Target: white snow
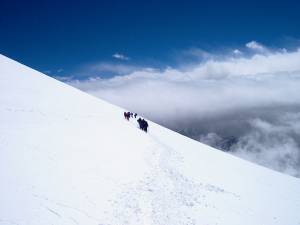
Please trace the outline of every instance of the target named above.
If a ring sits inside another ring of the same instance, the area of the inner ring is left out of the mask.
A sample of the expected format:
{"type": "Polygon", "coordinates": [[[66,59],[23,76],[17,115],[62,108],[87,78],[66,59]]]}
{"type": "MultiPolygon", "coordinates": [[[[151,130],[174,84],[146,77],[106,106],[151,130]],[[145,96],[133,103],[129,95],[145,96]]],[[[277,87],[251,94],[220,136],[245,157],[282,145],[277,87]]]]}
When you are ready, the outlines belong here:
{"type": "Polygon", "coordinates": [[[300,180],[250,163],[202,144],[150,122],[150,130],[147,134],[138,129],[135,120],[127,121],[123,118],[123,109],[102,101],[7,58],[0,54],[0,221],[1,225],[121,225],[129,224],[144,225],[277,225],[293,225],[300,224],[300,180]]]}

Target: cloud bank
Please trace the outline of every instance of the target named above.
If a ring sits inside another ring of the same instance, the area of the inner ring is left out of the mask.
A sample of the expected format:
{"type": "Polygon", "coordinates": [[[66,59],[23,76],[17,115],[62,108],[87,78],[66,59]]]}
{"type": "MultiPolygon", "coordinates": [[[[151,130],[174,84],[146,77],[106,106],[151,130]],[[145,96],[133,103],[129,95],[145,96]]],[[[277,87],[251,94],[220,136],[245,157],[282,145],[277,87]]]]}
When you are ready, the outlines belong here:
{"type": "Polygon", "coordinates": [[[231,54],[217,55],[210,55],[203,61],[182,69],[168,68],[164,70],[138,68],[130,71],[125,76],[118,76],[108,79],[95,78],[82,81],[74,80],[68,83],[91,94],[140,114],[163,125],[202,142],[227,150],[236,155],[254,162],[294,176],[300,176],[300,124],[299,120],[300,100],[299,90],[300,86],[300,49],[289,51],[278,49],[270,49],[254,41],[253,41],[246,44],[246,48],[232,50],[231,54]],[[251,51],[250,55],[247,49],[251,51]]]}

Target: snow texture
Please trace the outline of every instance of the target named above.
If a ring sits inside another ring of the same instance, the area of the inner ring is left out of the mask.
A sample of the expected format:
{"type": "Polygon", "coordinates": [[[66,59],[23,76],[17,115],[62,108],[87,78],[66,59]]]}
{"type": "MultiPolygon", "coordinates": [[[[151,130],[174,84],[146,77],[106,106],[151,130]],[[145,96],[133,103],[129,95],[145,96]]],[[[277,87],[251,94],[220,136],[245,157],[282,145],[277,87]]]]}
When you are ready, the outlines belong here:
{"type": "Polygon", "coordinates": [[[149,134],[139,130],[134,119],[128,122],[123,117],[124,110],[89,95],[16,62],[0,55],[0,177],[1,182],[0,203],[0,225],[127,225],[257,225],[300,225],[300,180],[250,163],[190,139],[151,122],[149,124],[149,134]]]}

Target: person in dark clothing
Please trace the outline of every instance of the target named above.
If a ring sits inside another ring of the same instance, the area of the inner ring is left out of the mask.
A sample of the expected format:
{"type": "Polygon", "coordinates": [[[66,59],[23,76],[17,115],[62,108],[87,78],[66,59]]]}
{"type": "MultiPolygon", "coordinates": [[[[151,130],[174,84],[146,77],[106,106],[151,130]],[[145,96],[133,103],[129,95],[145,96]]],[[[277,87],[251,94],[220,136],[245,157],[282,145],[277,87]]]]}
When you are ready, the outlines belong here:
{"type": "Polygon", "coordinates": [[[124,115],[125,119],[129,120],[130,116],[130,112],[124,112],[124,115]]]}
{"type": "Polygon", "coordinates": [[[142,126],[142,130],[146,129],[145,128],[145,120],[143,118],[141,122],[142,126]]]}
{"type": "Polygon", "coordinates": [[[137,113],[135,113],[134,116],[135,119],[137,117],[137,113]]]}
{"type": "Polygon", "coordinates": [[[146,133],[147,132],[148,126],[148,124],[146,120],[142,119],[141,124],[142,122],[142,131],[143,129],[146,133]]]}
{"type": "Polygon", "coordinates": [[[128,121],[130,118],[131,113],[129,112],[127,112],[128,121]]]}
{"type": "Polygon", "coordinates": [[[141,130],[143,126],[142,123],[142,119],[140,117],[137,121],[139,125],[139,126],[141,130]]]}
{"type": "Polygon", "coordinates": [[[144,130],[147,134],[148,126],[149,126],[147,121],[145,119],[144,122],[144,130]]]}
{"type": "Polygon", "coordinates": [[[148,125],[149,126],[147,121],[141,118],[140,117],[137,121],[139,125],[139,128],[147,133],[148,129],[148,125]]]}

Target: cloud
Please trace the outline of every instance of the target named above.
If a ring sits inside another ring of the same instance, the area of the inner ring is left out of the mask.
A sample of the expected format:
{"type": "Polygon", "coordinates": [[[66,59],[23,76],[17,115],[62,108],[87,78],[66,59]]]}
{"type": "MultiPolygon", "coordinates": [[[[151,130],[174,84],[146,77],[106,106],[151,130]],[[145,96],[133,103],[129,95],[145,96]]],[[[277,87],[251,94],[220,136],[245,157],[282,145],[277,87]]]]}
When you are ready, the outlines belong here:
{"type": "Polygon", "coordinates": [[[119,53],[116,53],[112,55],[113,58],[121,60],[125,60],[126,61],[130,59],[130,58],[124,55],[119,53]]]}
{"type": "Polygon", "coordinates": [[[232,148],[234,154],[245,159],[258,163],[295,176],[300,176],[300,171],[299,169],[300,163],[299,138],[298,140],[300,129],[300,114],[295,112],[296,113],[285,113],[277,118],[273,121],[269,121],[258,119],[250,120],[249,124],[251,128],[247,134],[240,138],[240,139],[232,148]]]}
{"type": "Polygon", "coordinates": [[[58,69],[56,70],[46,70],[42,72],[46,74],[47,74],[55,78],[56,79],[66,82],[67,81],[73,80],[71,79],[65,79],[65,77],[63,76],[55,76],[58,74],[64,71],[63,69],[58,69]]]}
{"type": "Polygon", "coordinates": [[[111,73],[115,75],[119,75],[128,74],[140,69],[141,69],[140,67],[132,65],[124,64],[120,64],[108,62],[99,62],[101,63],[97,63],[90,65],[87,66],[83,69],[87,72],[84,73],[96,74],[97,75],[103,73],[111,73]]]}
{"type": "Polygon", "coordinates": [[[242,120],[237,124],[230,122],[227,128],[242,132],[242,135],[228,136],[220,131],[219,134],[213,132],[200,135],[198,139],[202,142],[217,148],[226,150],[237,156],[270,168],[295,176],[300,177],[300,153],[299,149],[300,145],[300,141],[299,137],[300,133],[300,120],[299,105],[296,110],[288,112],[278,109],[278,112],[267,115],[271,110],[266,110],[255,115],[246,117],[242,120]]]}
{"type": "Polygon", "coordinates": [[[234,49],[233,52],[235,55],[241,55],[243,53],[238,49],[234,49]]]}
{"type": "MultiPolygon", "coordinates": [[[[195,139],[215,145],[219,143],[226,144],[231,151],[240,156],[277,170],[298,176],[300,168],[300,160],[298,156],[300,149],[300,129],[298,112],[300,111],[300,97],[299,93],[300,81],[300,49],[292,51],[269,50],[268,54],[256,52],[252,55],[242,55],[234,58],[231,54],[216,57],[212,57],[207,60],[194,65],[184,71],[173,68],[162,70],[138,68],[127,70],[128,74],[107,79],[89,79],[82,81],[71,81],[70,84],[76,87],[115,104],[136,112],[172,129],[195,139]],[[287,129],[289,124],[293,124],[293,132],[287,129]],[[276,144],[271,145],[272,141],[276,144]]],[[[123,68],[121,72],[127,72],[123,68]]]]}
{"type": "Polygon", "coordinates": [[[74,76],[51,76],[54,78],[63,82],[70,82],[74,81],[74,76]]]}
{"type": "Polygon", "coordinates": [[[247,43],[246,44],[245,46],[250,49],[255,51],[264,52],[268,51],[268,49],[266,47],[259,43],[255,41],[251,41],[247,43]]]}
{"type": "Polygon", "coordinates": [[[181,52],[181,53],[184,57],[188,56],[189,58],[189,56],[194,57],[197,59],[208,59],[213,56],[212,54],[202,49],[193,47],[194,48],[190,48],[181,52]]]}

